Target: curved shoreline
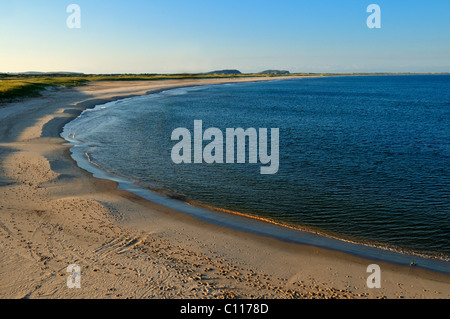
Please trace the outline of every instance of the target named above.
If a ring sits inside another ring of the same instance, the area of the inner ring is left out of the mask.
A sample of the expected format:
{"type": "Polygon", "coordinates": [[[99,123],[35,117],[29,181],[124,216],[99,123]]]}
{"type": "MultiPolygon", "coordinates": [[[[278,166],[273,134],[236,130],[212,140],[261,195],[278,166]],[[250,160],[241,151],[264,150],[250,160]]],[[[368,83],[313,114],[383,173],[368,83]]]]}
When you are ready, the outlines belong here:
{"type": "MultiPolygon", "coordinates": [[[[192,216],[201,221],[236,230],[276,239],[284,242],[317,247],[336,251],[367,259],[391,263],[403,266],[417,265],[417,267],[445,274],[450,274],[449,262],[438,258],[423,256],[416,252],[400,251],[336,237],[304,229],[299,229],[277,222],[237,212],[233,212],[209,207],[204,207],[169,197],[157,192],[138,185],[130,181],[126,178],[105,170],[89,160],[85,146],[75,140],[71,139],[64,132],[66,124],[62,129],[61,135],[71,146],[72,158],[79,167],[91,173],[96,178],[109,180],[117,183],[119,190],[127,191],[147,200],[192,216]]],[[[212,84],[203,84],[201,85],[190,85],[173,87],[147,92],[146,95],[150,95],[181,88],[209,85],[212,84]]],[[[92,108],[86,109],[82,112],[93,110],[98,107],[102,107],[110,103],[114,103],[139,96],[116,99],[103,104],[97,104],[92,108]]]]}
{"type": "Polygon", "coordinates": [[[382,268],[382,285],[380,289],[369,289],[366,283],[368,266],[373,260],[314,246],[290,243],[201,221],[190,215],[152,202],[127,191],[118,190],[116,182],[97,178],[77,165],[71,157],[70,148],[59,135],[64,125],[74,119],[85,109],[116,100],[179,86],[239,82],[221,79],[208,81],[110,82],[92,83],[87,86],[48,92],[42,97],[12,103],[0,109],[0,242],[0,252],[0,298],[55,299],[160,299],[242,298],[247,299],[309,299],[450,298],[450,276],[418,267],[401,266],[385,262],[375,262],[382,268]],[[83,276],[82,289],[66,289],[67,266],[75,263],[81,267],[83,276]]]}

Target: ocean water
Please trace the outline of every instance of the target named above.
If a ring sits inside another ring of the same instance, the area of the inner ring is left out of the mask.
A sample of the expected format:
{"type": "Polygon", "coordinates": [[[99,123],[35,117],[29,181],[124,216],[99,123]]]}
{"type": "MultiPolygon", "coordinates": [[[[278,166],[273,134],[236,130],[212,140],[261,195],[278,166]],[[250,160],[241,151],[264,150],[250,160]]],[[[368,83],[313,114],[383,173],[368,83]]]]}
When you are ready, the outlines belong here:
{"type": "Polygon", "coordinates": [[[450,75],[424,75],[420,76],[378,76],[313,78],[205,86],[175,89],[155,94],[113,102],[88,110],[65,127],[63,137],[82,146],[87,159],[102,169],[144,187],[192,204],[237,212],[285,225],[348,241],[446,260],[450,258],[450,75]],[[261,164],[173,164],[171,157],[172,148],[178,142],[170,140],[173,130],[180,127],[194,131],[194,120],[203,120],[203,130],[214,126],[225,132],[226,128],[280,128],[280,168],[276,175],[260,175],[261,164]]]}

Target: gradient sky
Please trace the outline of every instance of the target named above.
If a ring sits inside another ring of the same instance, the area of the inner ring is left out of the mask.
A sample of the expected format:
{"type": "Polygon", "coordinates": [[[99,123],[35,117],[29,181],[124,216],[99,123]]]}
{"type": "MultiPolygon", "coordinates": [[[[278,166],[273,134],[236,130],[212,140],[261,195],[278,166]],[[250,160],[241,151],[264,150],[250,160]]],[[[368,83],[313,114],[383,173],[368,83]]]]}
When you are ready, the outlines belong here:
{"type": "Polygon", "coordinates": [[[202,72],[218,69],[235,68],[245,72],[254,72],[266,69],[285,69],[296,72],[450,72],[450,0],[420,0],[348,0],[344,1],[328,0],[228,0],[224,1],[202,0],[0,0],[0,72],[47,71],[73,71],[89,73],[159,73],[202,72]],[[368,29],[366,7],[372,3],[380,4],[382,17],[382,29],[368,29]],[[81,29],[68,29],[66,7],[73,2],[81,7],[81,29]]]}

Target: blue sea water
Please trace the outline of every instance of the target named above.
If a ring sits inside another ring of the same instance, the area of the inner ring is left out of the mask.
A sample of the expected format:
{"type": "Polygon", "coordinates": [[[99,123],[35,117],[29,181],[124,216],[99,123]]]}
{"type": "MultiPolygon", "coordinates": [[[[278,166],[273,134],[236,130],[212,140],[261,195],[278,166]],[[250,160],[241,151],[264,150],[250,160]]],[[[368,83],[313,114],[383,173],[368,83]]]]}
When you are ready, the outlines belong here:
{"type": "Polygon", "coordinates": [[[238,212],[301,229],[309,230],[344,240],[449,260],[450,250],[450,75],[411,75],[407,76],[373,76],[309,78],[180,88],[154,94],[109,103],[84,112],[79,118],[67,125],[62,136],[83,146],[89,161],[110,172],[134,183],[188,202],[238,212]],[[215,126],[225,132],[226,128],[280,128],[280,168],[276,175],[260,175],[261,164],[173,164],[170,151],[177,142],[171,140],[172,130],[181,127],[194,131],[194,120],[202,120],[204,129],[215,126]]]}

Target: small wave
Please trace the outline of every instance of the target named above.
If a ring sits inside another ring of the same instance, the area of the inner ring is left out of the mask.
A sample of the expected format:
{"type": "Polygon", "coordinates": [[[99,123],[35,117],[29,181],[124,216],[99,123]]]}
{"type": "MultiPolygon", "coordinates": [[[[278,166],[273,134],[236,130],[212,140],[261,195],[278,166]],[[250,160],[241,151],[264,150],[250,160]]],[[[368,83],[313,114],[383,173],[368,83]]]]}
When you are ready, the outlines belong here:
{"type": "MultiPolygon", "coordinates": [[[[370,205],[361,206],[357,206],[357,209],[351,209],[349,214],[344,216],[352,218],[352,223],[345,224],[337,219],[342,216],[348,207],[342,207],[334,203],[329,203],[325,200],[331,201],[334,198],[339,198],[343,205],[351,201],[353,194],[357,200],[360,194],[366,189],[359,179],[351,177],[347,182],[357,182],[346,184],[344,179],[339,178],[339,174],[335,177],[336,181],[327,178],[321,175],[317,179],[316,175],[310,175],[304,174],[297,177],[303,181],[301,185],[292,181],[292,175],[286,176],[287,182],[292,182],[291,188],[300,187],[302,199],[309,204],[301,203],[297,206],[302,207],[303,212],[298,212],[297,207],[292,204],[298,194],[292,194],[286,185],[291,185],[287,183],[283,184],[280,188],[283,192],[278,198],[273,197],[271,198],[266,197],[262,199],[254,197],[254,202],[244,200],[231,191],[229,193],[234,196],[228,198],[228,203],[233,203],[233,206],[227,206],[222,198],[218,201],[218,196],[212,190],[208,189],[203,193],[196,188],[196,192],[189,192],[190,181],[196,186],[201,185],[207,186],[207,183],[201,180],[204,176],[203,174],[197,174],[195,179],[190,179],[186,177],[181,184],[168,183],[166,179],[170,179],[171,170],[167,170],[167,166],[156,161],[162,157],[162,151],[170,148],[161,146],[164,141],[164,137],[170,136],[166,130],[166,128],[176,124],[186,125],[186,122],[181,122],[180,118],[194,116],[199,110],[201,115],[209,118],[213,124],[216,121],[222,121],[227,118],[228,114],[243,114],[243,119],[249,118],[256,123],[262,123],[254,119],[259,109],[251,108],[231,108],[227,106],[222,95],[216,95],[221,97],[219,103],[215,107],[213,112],[208,112],[210,108],[206,108],[204,103],[211,103],[213,94],[221,94],[220,89],[214,89],[206,94],[192,94],[192,96],[177,99],[176,96],[180,96],[185,95],[192,91],[196,91],[205,87],[193,87],[191,88],[180,88],[168,90],[136,98],[133,98],[133,102],[127,103],[123,100],[100,105],[79,115],[85,119],[84,127],[79,119],[77,123],[71,122],[73,126],[67,126],[68,134],[65,136],[75,141],[76,144],[85,146],[83,156],[84,158],[79,161],[86,160],[97,169],[116,176],[120,176],[131,192],[135,191],[137,187],[146,189],[162,195],[166,198],[184,203],[191,207],[204,208],[219,214],[218,221],[233,215],[250,219],[267,224],[281,227],[287,230],[296,230],[313,234],[346,243],[398,253],[405,254],[404,260],[408,258],[412,259],[418,257],[448,262],[450,260],[450,256],[439,253],[439,251],[447,251],[444,244],[437,242],[436,249],[430,245],[426,246],[419,242],[417,246],[405,240],[405,246],[409,249],[393,246],[394,245],[402,245],[403,236],[411,234],[411,232],[403,230],[406,228],[398,226],[404,224],[404,220],[413,223],[414,219],[406,219],[410,216],[405,216],[404,209],[390,210],[380,206],[377,211],[385,215],[376,218],[368,230],[374,232],[360,237],[359,239],[358,234],[364,233],[366,224],[358,223],[358,217],[363,221],[367,220],[367,214],[358,215],[360,210],[370,208],[370,205]],[[190,194],[190,197],[206,202],[210,205],[222,205],[225,207],[232,207],[238,211],[241,207],[244,212],[258,211],[258,209],[266,209],[267,214],[260,213],[265,216],[272,216],[274,219],[250,215],[243,213],[222,209],[198,203],[184,196],[178,195],[174,192],[164,191],[156,188],[151,188],[142,184],[152,185],[153,181],[159,181],[163,181],[164,188],[176,190],[180,193],[185,193],[190,194]],[[101,141],[102,144],[109,140],[115,146],[103,154],[97,154],[95,149],[90,154],[89,145],[96,145],[94,141],[101,141]],[[93,160],[92,155],[102,163],[116,171],[122,172],[126,175],[137,176],[143,181],[134,181],[127,177],[106,169],[93,160]],[[87,144],[76,140],[84,137],[83,133],[87,130],[97,133],[92,135],[92,139],[87,144]],[[93,115],[97,112],[101,112],[115,105],[120,105],[120,109],[113,110],[110,114],[106,113],[99,113],[97,116],[93,115]],[[317,194],[321,195],[322,189],[326,190],[329,186],[327,196],[317,198],[317,194]],[[386,219],[380,218],[388,214],[392,224],[384,225],[386,219]],[[165,113],[165,106],[169,104],[175,106],[170,108],[171,114],[165,113]],[[283,205],[273,208],[272,203],[279,203],[278,200],[284,200],[283,205]],[[322,215],[314,216],[315,220],[306,220],[319,210],[322,215]],[[135,163],[137,170],[133,171],[133,167],[131,162],[134,158],[138,159],[135,163]],[[309,191],[304,185],[311,184],[314,191],[309,191]],[[283,213],[286,211],[293,214],[283,216],[282,214],[276,215],[279,212],[283,213]],[[152,99],[157,99],[162,97],[162,100],[152,104],[152,99]],[[320,188],[322,180],[327,183],[324,188],[320,188]],[[117,123],[111,122],[111,118],[119,119],[117,123]],[[148,152],[149,149],[157,149],[159,152],[148,152]],[[372,238],[379,239],[383,243],[372,241],[372,238]],[[89,116],[98,120],[89,122],[89,116]],[[303,227],[293,223],[308,225],[308,227],[303,227]],[[143,109],[147,117],[142,117],[143,109]],[[101,127],[97,128],[94,124],[98,123],[101,127]],[[162,173],[155,175],[155,170],[162,173]],[[137,100],[141,100],[139,104],[135,103],[137,100]],[[133,116],[140,120],[133,120],[133,116]],[[175,96],[175,99],[170,99],[171,96],[175,96]],[[318,229],[327,229],[327,232],[318,229]],[[117,135],[115,139],[110,137],[117,135]],[[285,208],[288,202],[290,206],[285,208]],[[262,208],[261,205],[269,205],[262,208]],[[327,223],[333,227],[327,227],[327,223]],[[389,234],[392,229],[395,232],[389,234]],[[398,211],[399,217],[395,216],[398,211]],[[445,249],[439,250],[441,246],[445,249]],[[214,117],[209,115],[214,113],[214,117]],[[148,105],[154,105],[153,108],[148,105]],[[128,128],[134,128],[130,131],[128,128]],[[314,230],[312,227],[318,227],[314,230]],[[162,179],[158,179],[162,175],[162,179]],[[199,192],[202,196],[198,196],[199,192]],[[342,233],[338,231],[342,229],[342,233]],[[397,233],[397,237],[393,237],[397,233]],[[137,157],[127,156],[132,155],[137,157]],[[147,159],[152,158],[152,161],[147,159]],[[207,98],[204,97],[208,94],[207,98]],[[388,240],[396,239],[392,241],[388,240]]],[[[294,108],[284,109],[278,109],[277,114],[271,115],[272,109],[277,110],[272,104],[264,105],[264,110],[267,114],[264,120],[271,120],[271,116],[279,117],[283,124],[287,127],[291,126],[295,134],[293,138],[306,136],[310,139],[305,138],[301,140],[308,147],[313,150],[321,145],[321,140],[316,141],[317,134],[310,136],[307,134],[301,134],[303,130],[299,130],[299,125],[293,126],[298,121],[294,121],[294,117],[288,117],[298,110],[294,108]]],[[[272,96],[263,96],[266,100],[277,96],[273,92],[277,93],[277,86],[272,87],[273,90],[255,91],[259,96],[251,96],[251,86],[249,90],[241,90],[239,85],[224,85],[229,90],[234,90],[232,95],[228,91],[226,97],[236,105],[243,102],[234,99],[241,94],[245,94],[245,101],[261,101],[262,97],[258,100],[257,98],[265,92],[271,92],[272,96]]],[[[378,152],[373,159],[375,168],[362,165],[361,167],[351,167],[356,171],[359,169],[367,173],[376,168],[378,172],[385,167],[385,158],[392,159],[393,158],[404,159],[411,154],[405,153],[399,154],[388,147],[386,153],[378,152]]],[[[301,167],[301,172],[314,171],[315,168],[320,168],[322,173],[330,169],[343,169],[338,165],[330,165],[324,166],[325,161],[320,160],[327,157],[316,158],[309,156],[305,162],[310,164],[306,168],[301,167]]],[[[410,192],[406,192],[401,182],[397,185],[375,185],[381,190],[389,190],[389,186],[395,195],[395,191],[407,193],[405,196],[411,196],[410,192]]],[[[436,240],[443,236],[437,232],[433,237],[431,231],[432,227],[428,224],[423,231],[424,235],[426,233],[436,240]]],[[[316,100],[321,100],[321,90],[327,90],[327,86],[321,85],[316,90],[316,99],[307,103],[317,103],[316,100]]],[[[337,112],[333,109],[352,108],[348,105],[332,104],[333,108],[327,108],[325,112],[337,112]]],[[[318,104],[316,111],[309,110],[317,117],[317,120],[321,120],[323,112],[318,104]]],[[[425,200],[419,196],[414,201],[422,206],[426,203],[430,203],[430,195],[425,200]]],[[[387,204],[390,204],[391,192],[388,197],[382,193],[376,200],[380,198],[388,200],[387,204]]],[[[332,141],[326,145],[328,150],[332,150],[337,144],[332,141]]],[[[289,149],[293,149],[295,145],[301,144],[297,138],[292,144],[289,144],[289,149]]],[[[183,177],[184,172],[178,173],[178,170],[175,177],[179,180],[183,177]]],[[[356,137],[363,137],[365,136],[363,131],[357,131],[356,137]]],[[[389,182],[395,180],[395,170],[393,176],[391,175],[386,180],[389,182]]],[[[370,198],[365,193],[364,198],[366,204],[370,198]]],[[[417,235],[422,235],[421,230],[416,228],[417,235]]],[[[421,179],[416,185],[421,185],[425,180],[421,179]]],[[[325,139],[333,136],[329,134],[324,134],[325,139]]],[[[302,104],[299,110],[309,107],[302,104]]],[[[353,114],[353,109],[349,109],[349,113],[346,116],[353,114]]],[[[343,159],[349,154],[345,153],[341,154],[343,159]]],[[[265,187],[269,190],[272,189],[272,184],[265,187]]],[[[291,162],[284,165],[290,164],[294,165],[299,162],[291,162]]],[[[357,205],[358,202],[355,204],[352,200],[351,205],[357,205]]],[[[420,220],[420,223],[425,224],[424,220],[420,220]]],[[[367,187],[368,192],[373,188],[367,187]]],[[[335,116],[342,116],[341,112],[335,116]]],[[[321,132],[320,128],[314,131],[321,132]]],[[[401,181],[406,177],[403,174],[401,181]]],[[[433,153],[431,156],[438,156],[437,155],[433,153]]],[[[435,194],[439,199],[438,195],[435,190],[435,194]]],[[[206,219],[212,218],[207,215],[206,219]]],[[[360,119],[351,118],[356,121],[360,119]]],[[[223,190],[228,191],[230,187],[223,190]]],[[[283,85],[283,90],[287,89],[283,85]]],[[[296,88],[292,90],[296,93],[296,88]]],[[[384,149],[378,147],[377,150],[384,149]]],[[[389,132],[388,128],[384,131],[389,132]]],[[[245,175],[239,175],[240,178],[245,175]]],[[[371,178],[376,175],[370,175],[371,178]]],[[[294,82],[291,86],[295,86],[294,82]]],[[[295,169],[291,171],[295,173],[295,169]]],[[[262,225],[263,228],[267,227],[262,225]]]]}
{"type": "Polygon", "coordinates": [[[185,95],[191,92],[203,90],[210,86],[211,85],[206,85],[202,86],[196,86],[180,88],[171,89],[160,92],[155,95],[164,96],[178,96],[185,95]]]}

